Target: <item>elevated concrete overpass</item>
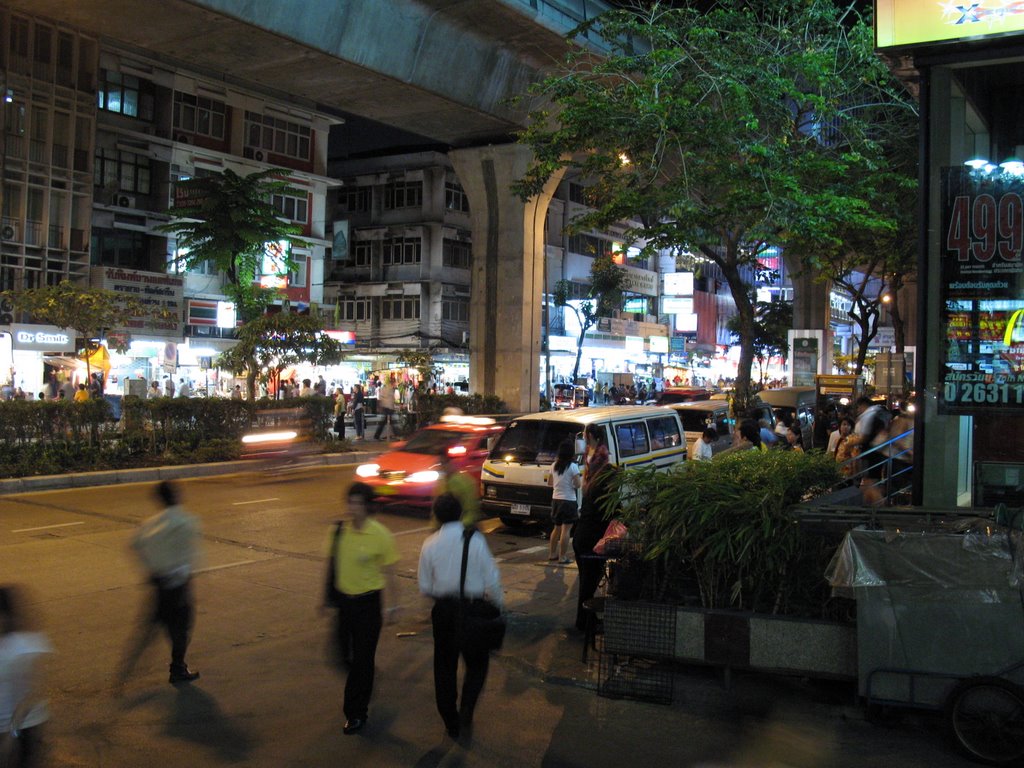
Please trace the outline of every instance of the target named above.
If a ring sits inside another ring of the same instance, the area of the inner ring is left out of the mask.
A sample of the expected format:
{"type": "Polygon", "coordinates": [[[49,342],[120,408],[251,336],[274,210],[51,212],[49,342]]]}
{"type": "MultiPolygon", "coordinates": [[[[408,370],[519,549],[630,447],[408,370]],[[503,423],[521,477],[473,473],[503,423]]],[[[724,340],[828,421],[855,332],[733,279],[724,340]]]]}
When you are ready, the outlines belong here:
{"type": "Polygon", "coordinates": [[[144,50],[148,55],[175,61],[238,84],[254,83],[331,112],[357,114],[455,147],[508,140],[512,132],[522,125],[530,104],[511,105],[508,99],[522,94],[544,69],[566,52],[565,35],[581,21],[609,7],[599,0],[6,0],[11,8],[64,21],[97,37],[144,50]]]}
{"type": "Polygon", "coordinates": [[[565,35],[581,22],[609,8],[603,0],[5,0],[13,9],[62,21],[100,39],[238,86],[255,85],[289,101],[328,113],[364,117],[452,147],[451,158],[469,198],[474,232],[470,340],[470,383],[474,391],[500,396],[514,412],[538,408],[545,211],[559,179],[553,179],[545,193],[524,204],[508,190],[528,167],[530,152],[511,142],[533,105],[528,99],[511,103],[568,51],[565,35]]]}

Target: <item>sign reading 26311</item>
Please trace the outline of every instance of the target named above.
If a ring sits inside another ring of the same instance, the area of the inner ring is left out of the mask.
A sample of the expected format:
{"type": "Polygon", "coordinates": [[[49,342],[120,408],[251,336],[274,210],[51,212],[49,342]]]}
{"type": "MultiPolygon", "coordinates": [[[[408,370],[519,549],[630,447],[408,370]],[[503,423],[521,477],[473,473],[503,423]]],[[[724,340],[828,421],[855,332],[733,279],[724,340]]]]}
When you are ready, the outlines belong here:
{"type": "Polygon", "coordinates": [[[998,410],[1024,411],[1024,187],[1024,178],[990,167],[990,171],[960,167],[945,169],[942,176],[942,316],[944,336],[938,393],[940,413],[976,413],[998,410]]]}

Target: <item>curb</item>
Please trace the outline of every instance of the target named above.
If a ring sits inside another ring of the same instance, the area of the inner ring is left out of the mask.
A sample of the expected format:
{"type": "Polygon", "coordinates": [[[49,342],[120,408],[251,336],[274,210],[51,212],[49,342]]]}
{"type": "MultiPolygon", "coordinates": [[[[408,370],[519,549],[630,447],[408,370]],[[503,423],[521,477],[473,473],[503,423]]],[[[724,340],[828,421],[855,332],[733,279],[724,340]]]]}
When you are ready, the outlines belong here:
{"type": "MultiPolygon", "coordinates": [[[[159,466],[135,469],[125,469],[14,478],[0,480],[0,495],[90,487],[106,485],[153,482],[165,480],[222,475],[258,471],[258,465],[252,461],[232,461],[204,464],[159,466]]],[[[339,466],[364,462],[378,456],[379,452],[360,451],[344,453],[324,454],[311,458],[310,466],[339,466]]]]}

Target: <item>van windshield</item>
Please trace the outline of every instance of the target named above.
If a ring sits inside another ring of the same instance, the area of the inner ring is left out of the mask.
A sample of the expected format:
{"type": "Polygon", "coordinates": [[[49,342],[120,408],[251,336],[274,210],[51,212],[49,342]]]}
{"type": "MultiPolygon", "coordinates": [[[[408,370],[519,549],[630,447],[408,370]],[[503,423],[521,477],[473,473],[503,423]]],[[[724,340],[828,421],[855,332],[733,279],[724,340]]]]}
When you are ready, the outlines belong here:
{"type": "Polygon", "coordinates": [[[510,461],[520,463],[549,464],[555,460],[559,444],[565,440],[573,440],[582,430],[579,424],[531,419],[511,422],[499,438],[490,454],[490,459],[498,461],[510,461]]]}

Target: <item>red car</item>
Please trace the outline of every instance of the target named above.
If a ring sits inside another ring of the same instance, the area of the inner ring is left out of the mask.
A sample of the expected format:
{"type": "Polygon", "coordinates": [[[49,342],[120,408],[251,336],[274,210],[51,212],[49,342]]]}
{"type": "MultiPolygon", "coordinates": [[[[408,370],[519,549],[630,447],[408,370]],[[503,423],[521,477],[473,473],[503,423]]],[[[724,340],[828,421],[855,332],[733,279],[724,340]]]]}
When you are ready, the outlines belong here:
{"type": "Polygon", "coordinates": [[[397,443],[388,451],[356,469],[357,478],[374,488],[379,502],[429,508],[433,500],[435,487],[440,475],[442,453],[446,453],[453,466],[479,480],[482,466],[492,442],[504,429],[504,425],[495,423],[493,419],[469,416],[447,416],[439,423],[417,431],[405,442],[397,443]]]}

